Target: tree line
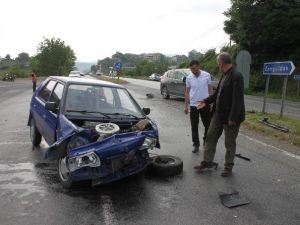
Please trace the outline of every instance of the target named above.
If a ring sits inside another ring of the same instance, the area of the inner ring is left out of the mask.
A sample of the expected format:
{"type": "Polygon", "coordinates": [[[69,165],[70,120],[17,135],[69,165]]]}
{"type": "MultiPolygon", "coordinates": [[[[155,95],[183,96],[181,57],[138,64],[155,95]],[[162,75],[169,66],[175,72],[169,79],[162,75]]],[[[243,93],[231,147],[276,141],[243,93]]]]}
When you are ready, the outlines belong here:
{"type": "Polygon", "coordinates": [[[18,77],[27,77],[31,75],[31,70],[35,70],[39,76],[62,75],[68,75],[73,68],[75,64],[76,57],[74,52],[71,47],[65,44],[65,42],[58,38],[49,38],[51,39],[44,38],[44,40],[39,43],[37,53],[33,56],[29,56],[29,54],[24,52],[21,53],[14,59],[8,54],[3,58],[0,57],[0,77],[7,73],[16,75],[18,77]]]}
{"type": "MultiPolygon", "coordinates": [[[[248,50],[252,56],[250,86],[249,90],[253,92],[263,92],[265,85],[265,78],[262,74],[263,63],[273,61],[285,61],[289,60],[293,61],[296,66],[296,73],[300,73],[300,0],[231,0],[231,7],[224,12],[227,19],[224,23],[224,31],[229,35],[231,42],[219,50],[214,49],[210,49],[205,52],[199,52],[195,50],[190,51],[187,56],[166,56],[159,53],[155,53],[157,57],[149,60],[148,56],[144,54],[138,55],[118,52],[112,56],[99,60],[97,64],[91,67],[91,71],[96,72],[100,64],[103,73],[108,74],[115,62],[121,61],[124,67],[123,71],[125,75],[136,77],[141,76],[148,76],[152,73],[157,73],[162,74],[171,67],[183,68],[188,67],[188,64],[191,59],[199,59],[202,68],[215,75],[219,74],[216,62],[216,57],[219,51],[226,51],[230,52],[234,59],[240,50],[248,50]]],[[[60,39],[50,38],[52,39],[44,39],[38,46],[38,50],[35,56],[30,56],[26,53],[20,53],[16,59],[11,59],[10,54],[0,59],[0,74],[6,72],[13,72],[20,76],[28,69],[36,69],[38,74],[46,76],[51,75],[66,75],[74,68],[76,57],[74,51],[60,39]]],[[[284,79],[278,77],[270,80],[270,90],[275,92],[281,90],[282,80],[284,79]]],[[[294,92],[297,84],[290,75],[288,91],[294,92]]]]}

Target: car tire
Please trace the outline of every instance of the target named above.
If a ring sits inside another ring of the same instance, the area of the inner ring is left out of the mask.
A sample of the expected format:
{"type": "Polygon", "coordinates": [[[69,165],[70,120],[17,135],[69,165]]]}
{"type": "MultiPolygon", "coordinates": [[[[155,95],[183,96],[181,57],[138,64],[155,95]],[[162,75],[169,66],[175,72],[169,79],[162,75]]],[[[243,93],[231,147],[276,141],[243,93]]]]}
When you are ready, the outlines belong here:
{"type": "Polygon", "coordinates": [[[153,175],[164,177],[174,176],[179,174],[182,173],[183,169],[183,161],[179,158],[174,156],[168,155],[160,155],[151,158],[151,162],[148,167],[148,172],[153,175]]]}
{"type": "Polygon", "coordinates": [[[60,182],[63,187],[64,188],[69,189],[73,187],[74,187],[75,183],[72,179],[70,175],[70,173],[66,165],[66,157],[63,157],[58,160],[57,168],[58,174],[58,178],[60,182]]]}
{"type": "Polygon", "coordinates": [[[42,136],[38,130],[35,125],[35,122],[33,118],[31,118],[30,121],[30,135],[31,141],[34,146],[39,146],[41,142],[42,136]]]}
{"type": "Polygon", "coordinates": [[[166,86],[163,86],[161,90],[162,97],[165,99],[169,99],[170,97],[168,90],[166,86]]]}

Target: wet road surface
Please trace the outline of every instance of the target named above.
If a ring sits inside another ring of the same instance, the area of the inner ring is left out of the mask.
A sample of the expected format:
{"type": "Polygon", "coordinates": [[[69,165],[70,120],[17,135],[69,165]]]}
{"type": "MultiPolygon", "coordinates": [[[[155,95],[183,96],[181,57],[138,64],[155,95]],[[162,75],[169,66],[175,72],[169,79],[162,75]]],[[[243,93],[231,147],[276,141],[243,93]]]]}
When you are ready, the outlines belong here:
{"type": "MultiPolygon", "coordinates": [[[[241,132],[238,139],[238,153],[251,158],[251,163],[237,158],[233,176],[225,179],[220,176],[224,157],[223,136],[219,141],[216,159],[220,166],[218,170],[200,174],[193,172],[193,166],[201,160],[202,150],[199,155],[191,154],[191,136],[188,116],[184,115],[182,111],[183,101],[178,99],[162,100],[157,89],[139,84],[130,83],[126,85],[142,107],[151,107],[151,117],[157,121],[159,127],[162,149],[150,151],[155,154],[169,154],[181,157],[184,163],[184,171],[181,175],[171,178],[158,178],[145,175],[139,175],[111,184],[92,188],[88,187],[83,187],[72,190],[64,190],[60,185],[56,176],[56,162],[44,160],[43,155],[45,151],[46,143],[42,143],[40,148],[33,150],[29,139],[29,130],[26,126],[30,99],[32,93],[30,82],[19,82],[13,83],[0,82],[0,127],[0,225],[29,224],[90,224],[121,224],[157,224],[192,225],[200,224],[207,225],[214,224],[218,225],[239,224],[259,225],[263,224],[282,225],[280,224],[298,225],[300,220],[300,177],[299,156],[285,151],[275,141],[269,142],[251,135],[245,131],[241,132]],[[233,209],[229,209],[221,205],[217,192],[225,192],[233,190],[239,191],[240,195],[248,198],[252,204],[233,209]],[[148,99],[145,93],[153,93],[154,98],[148,99]]],[[[202,135],[202,126],[199,133],[202,135]]]]}

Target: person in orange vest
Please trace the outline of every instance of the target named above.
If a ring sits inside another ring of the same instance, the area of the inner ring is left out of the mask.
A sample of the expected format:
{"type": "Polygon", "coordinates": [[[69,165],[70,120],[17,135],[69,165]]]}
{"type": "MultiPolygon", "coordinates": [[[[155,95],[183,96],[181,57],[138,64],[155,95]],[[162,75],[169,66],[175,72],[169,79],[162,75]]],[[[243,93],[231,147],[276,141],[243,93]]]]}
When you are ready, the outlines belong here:
{"type": "Polygon", "coordinates": [[[33,92],[35,92],[36,88],[37,76],[35,70],[33,70],[31,75],[33,87],[33,92]]]}

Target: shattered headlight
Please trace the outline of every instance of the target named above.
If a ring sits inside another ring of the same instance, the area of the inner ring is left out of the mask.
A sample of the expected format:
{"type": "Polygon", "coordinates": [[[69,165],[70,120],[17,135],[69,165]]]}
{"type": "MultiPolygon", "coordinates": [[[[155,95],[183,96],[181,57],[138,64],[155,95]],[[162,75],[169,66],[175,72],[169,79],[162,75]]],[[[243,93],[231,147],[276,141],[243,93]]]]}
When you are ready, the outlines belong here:
{"type": "Polygon", "coordinates": [[[96,153],[92,152],[86,154],[74,157],[68,159],[68,166],[70,171],[72,172],[79,169],[83,167],[98,167],[101,165],[100,160],[100,159],[96,153]]]}
{"type": "Polygon", "coordinates": [[[157,143],[157,139],[148,137],[146,137],[144,142],[141,147],[140,150],[148,149],[152,149],[151,150],[155,147],[157,143]]]}

